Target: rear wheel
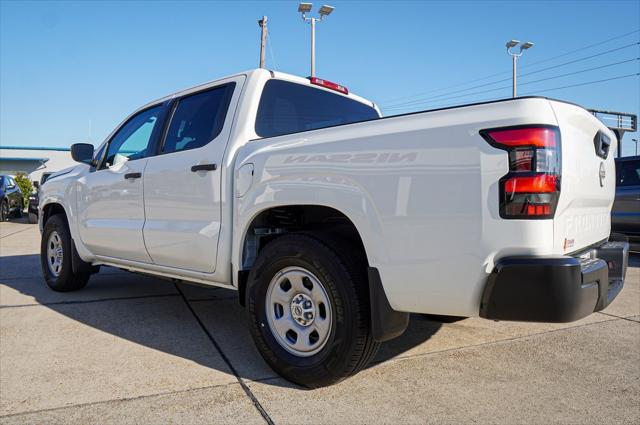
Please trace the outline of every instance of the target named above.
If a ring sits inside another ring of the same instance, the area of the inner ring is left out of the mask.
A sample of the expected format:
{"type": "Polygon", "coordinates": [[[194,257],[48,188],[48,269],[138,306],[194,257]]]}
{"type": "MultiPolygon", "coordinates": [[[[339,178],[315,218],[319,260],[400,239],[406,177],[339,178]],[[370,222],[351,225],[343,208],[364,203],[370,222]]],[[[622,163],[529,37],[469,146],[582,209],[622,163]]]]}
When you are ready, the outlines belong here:
{"type": "Polygon", "coordinates": [[[0,221],[5,221],[8,219],[9,215],[9,207],[8,202],[5,198],[0,204],[0,221]]]}
{"type": "Polygon", "coordinates": [[[74,272],[72,263],[73,249],[73,241],[70,234],[66,220],[62,215],[53,215],[45,224],[41,244],[41,266],[43,275],[48,286],[55,291],[66,292],[81,289],[87,284],[90,276],[90,272],[74,272]]]}
{"type": "Polygon", "coordinates": [[[262,356],[275,371],[292,382],[312,388],[330,385],[360,371],[377,352],[380,344],[373,340],[370,329],[368,293],[364,262],[350,260],[354,253],[344,254],[334,247],[339,245],[305,234],[293,234],[280,237],[263,248],[250,274],[247,285],[247,308],[251,333],[262,356]]]}

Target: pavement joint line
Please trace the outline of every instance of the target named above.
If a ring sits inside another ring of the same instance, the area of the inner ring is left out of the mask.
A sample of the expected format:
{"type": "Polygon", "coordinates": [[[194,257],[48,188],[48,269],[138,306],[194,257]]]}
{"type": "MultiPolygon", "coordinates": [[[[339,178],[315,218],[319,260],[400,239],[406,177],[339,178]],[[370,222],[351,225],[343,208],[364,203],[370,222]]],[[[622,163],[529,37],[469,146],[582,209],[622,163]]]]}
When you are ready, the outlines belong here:
{"type": "Polygon", "coordinates": [[[32,276],[0,276],[0,280],[8,280],[6,281],[13,280],[18,280],[35,279],[43,277],[40,275],[34,275],[32,276]]]}
{"type": "MultiPolygon", "coordinates": [[[[49,408],[25,411],[0,415],[0,418],[7,418],[19,416],[25,416],[30,414],[34,414],[57,411],[59,410],[77,408],[89,406],[93,406],[102,404],[124,402],[156,397],[167,396],[197,391],[234,386],[238,384],[237,382],[229,382],[229,383],[183,389],[182,390],[168,391],[142,395],[131,397],[125,397],[113,399],[95,401],[93,402],[79,403],[49,408]]],[[[251,382],[267,382],[280,378],[277,376],[269,376],[271,377],[260,378],[251,380],[251,382]]]]}
{"type": "Polygon", "coordinates": [[[16,234],[29,230],[31,230],[31,227],[27,227],[27,228],[10,233],[0,237],[0,239],[3,239],[16,234]]]}
{"type": "MultiPolygon", "coordinates": [[[[26,276],[22,275],[18,276],[0,276],[0,280],[20,280],[40,278],[43,276],[39,273],[38,275],[26,276]]],[[[119,271],[103,272],[102,271],[96,274],[99,276],[110,276],[124,274],[119,271]]],[[[140,273],[130,273],[145,277],[150,277],[149,275],[145,275],[140,273]]],[[[33,255],[39,255],[38,253],[33,255]]]]}
{"type": "MultiPolygon", "coordinates": [[[[401,356],[397,356],[390,359],[379,361],[372,361],[368,366],[373,366],[386,363],[392,363],[398,361],[423,357],[460,350],[476,348],[521,340],[532,337],[535,337],[558,332],[567,331],[579,328],[603,324],[620,320],[630,320],[628,319],[614,317],[614,318],[606,320],[567,327],[559,329],[555,329],[546,331],[508,338],[469,345],[438,350],[426,353],[422,353],[411,355],[401,356]]],[[[629,321],[636,322],[631,320],[629,321]]]]}
{"type": "Polygon", "coordinates": [[[82,300],[76,300],[55,302],[43,303],[28,304],[12,305],[0,305],[0,309],[20,308],[27,307],[47,306],[60,305],[67,305],[84,304],[104,302],[125,300],[144,299],[150,298],[171,297],[176,297],[181,294],[175,293],[168,293],[166,294],[142,295],[138,296],[120,297],[104,298],[100,299],[82,300]]]}
{"type": "Polygon", "coordinates": [[[635,323],[639,323],[638,320],[635,320],[631,318],[636,316],[635,315],[629,316],[628,317],[618,316],[613,314],[601,312],[598,313],[608,316],[613,317],[624,320],[630,321],[635,323]]]}
{"type": "Polygon", "coordinates": [[[273,421],[254,394],[246,384],[219,345],[213,336],[206,327],[191,305],[178,285],[174,281],[174,284],[188,308],[210,341],[234,375],[243,390],[268,425],[274,425],[273,421]]]}
{"type": "Polygon", "coordinates": [[[50,408],[27,411],[0,415],[0,418],[6,418],[24,415],[33,414],[56,411],[70,408],[74,408],[90,406],[115,402],[124,402],[168,395],[172,395],[195,391],[232,386],[238,384],[235,382],[230,382],[230,383],[183,389],[184,390],[168,391],[131,397],[125,397],[113,399],[67,405],[50,408]]]}

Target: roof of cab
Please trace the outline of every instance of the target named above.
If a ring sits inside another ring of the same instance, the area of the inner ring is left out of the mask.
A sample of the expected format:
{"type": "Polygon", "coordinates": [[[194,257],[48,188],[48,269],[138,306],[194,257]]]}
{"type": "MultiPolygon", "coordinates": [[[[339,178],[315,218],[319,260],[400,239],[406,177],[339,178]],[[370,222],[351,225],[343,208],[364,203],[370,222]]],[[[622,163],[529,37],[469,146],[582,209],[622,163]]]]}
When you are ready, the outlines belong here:
{"type": "Polygon", "coordinates": [[[316,85],[312,85],[309,79],[277,71],[274,71],[261,68],[254,69],[226,76],[207,82],[194,86],[180,90],[148,103],[137,110],[141,110],[164,101],[192,92],[197,89],[205,89],[218,83],[223,80],[235,77],[242,76],[249,78],[256,74],[263,73],[270,73],[272,78],[289,81],[304,85],[308,85],[318,89],[328,91],[334,94],[346,97],[375,108],[379,112],[377,105],[373,102],[350,92],[349,94],[345,94],[316,85]]]}

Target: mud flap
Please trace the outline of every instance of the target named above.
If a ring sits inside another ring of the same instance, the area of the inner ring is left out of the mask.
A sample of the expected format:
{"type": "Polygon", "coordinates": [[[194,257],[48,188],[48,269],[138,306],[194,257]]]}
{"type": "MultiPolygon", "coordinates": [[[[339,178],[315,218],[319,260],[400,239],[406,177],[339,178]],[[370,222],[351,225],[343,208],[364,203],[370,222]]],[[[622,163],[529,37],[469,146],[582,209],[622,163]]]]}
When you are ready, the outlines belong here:
{"type": "Polygon", "coordinates": [[[407,327],[409,322],[409,313],[395,311],[390,305],[383,288],[379,272],[376,268],[368,267],[368,273],[370,300],[372,334],[374,339],[379,342],[387,341],[397,337],[403,334],[407,327]]]}

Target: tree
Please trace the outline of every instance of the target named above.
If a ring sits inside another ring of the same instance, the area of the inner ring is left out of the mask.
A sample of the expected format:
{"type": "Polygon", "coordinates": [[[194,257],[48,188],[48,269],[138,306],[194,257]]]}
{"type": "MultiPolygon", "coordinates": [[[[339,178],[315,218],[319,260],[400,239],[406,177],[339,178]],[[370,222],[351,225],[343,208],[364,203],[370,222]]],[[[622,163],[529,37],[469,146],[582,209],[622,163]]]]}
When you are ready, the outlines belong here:
{"type": "Polygon", "coordinates": [[[33,185],[31,181],[28,176],[24,173],[20,172],[15,176],[15,180],[21,191],[23,196],[23,206],[28,206],[29,196],[33,190],[33,185]]]}

